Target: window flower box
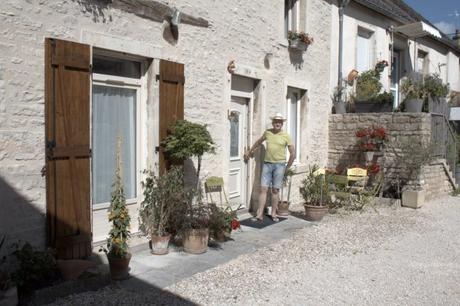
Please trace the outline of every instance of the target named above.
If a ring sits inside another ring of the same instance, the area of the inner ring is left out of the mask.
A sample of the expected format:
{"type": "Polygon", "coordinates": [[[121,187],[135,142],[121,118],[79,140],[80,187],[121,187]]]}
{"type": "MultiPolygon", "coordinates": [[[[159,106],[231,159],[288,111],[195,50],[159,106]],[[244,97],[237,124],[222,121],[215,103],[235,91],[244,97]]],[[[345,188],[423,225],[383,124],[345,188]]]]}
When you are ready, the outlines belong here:
{"type": "Polygon", "coordinates": [[[304,52],[306,51],[309,45],[313,43],[313,39],[309,34],[302,32],[297,32],[289,31],[288,34],[289,48],[294,50],[298,50],[304,52]]]}

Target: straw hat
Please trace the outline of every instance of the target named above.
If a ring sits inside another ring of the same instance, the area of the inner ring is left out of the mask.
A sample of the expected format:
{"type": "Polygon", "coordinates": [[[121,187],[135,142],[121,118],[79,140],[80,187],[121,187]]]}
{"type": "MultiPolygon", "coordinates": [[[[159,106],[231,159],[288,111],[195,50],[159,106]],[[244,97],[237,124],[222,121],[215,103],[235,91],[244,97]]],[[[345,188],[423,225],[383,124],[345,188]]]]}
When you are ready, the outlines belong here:
{"type": "Polygon", "coordinates": [[[281,113],[277,113],[273,116],[269,118],[273,121],[274,120],[279,120],[286,121],[286,119],[281,113]]]}

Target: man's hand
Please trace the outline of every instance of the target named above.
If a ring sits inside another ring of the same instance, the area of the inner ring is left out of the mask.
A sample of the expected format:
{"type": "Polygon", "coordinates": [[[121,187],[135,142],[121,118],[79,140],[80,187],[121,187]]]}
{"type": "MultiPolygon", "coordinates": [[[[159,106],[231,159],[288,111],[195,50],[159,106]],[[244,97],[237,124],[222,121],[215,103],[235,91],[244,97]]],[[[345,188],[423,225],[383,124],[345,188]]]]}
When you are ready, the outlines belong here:
{"type": "Polygon", "coordinates": [[[247,162],[252,156],[253,158],[253,152],[252,154],[251,150],[247,150],[247,152],[246,150],[243,156],[245,162],[247,162]]]}

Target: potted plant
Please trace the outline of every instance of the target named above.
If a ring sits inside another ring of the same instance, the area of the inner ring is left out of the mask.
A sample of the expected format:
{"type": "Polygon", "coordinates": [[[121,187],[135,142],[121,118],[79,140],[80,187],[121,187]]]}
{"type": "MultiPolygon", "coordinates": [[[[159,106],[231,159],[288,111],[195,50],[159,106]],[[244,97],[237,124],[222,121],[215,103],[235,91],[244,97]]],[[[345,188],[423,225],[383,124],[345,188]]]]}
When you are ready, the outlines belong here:
{"type": "Polygon", "coordinates": [[[402,82],[401,87],[401,94],[405,95],[404,106],[406,112],[419,113],[422,111],[424,100],[427,94],[426,89],[424,85],[422,76],[419,74],[414,74],[407,78],[402,82]]]}
{"type": "Polygon", "coordinates": [[[424,76],[424,85],[425,89],[428,99],[429,104],[428,104],[430,112],[446,114],[448,117],[449,111],[449,107],[447,103],[447,99],[446,98],[449,92],[449,84],[444,84],[440,76],[436,73],[432,73],[434,74],[429,74],[424,76]]]}
{"type": "MultiPolygon", "coordinates": [[[[196,176],[197,180],[197,189],[200,189],[200,173],[202,157],[205,153],[215,153],[215,144],[208,130],[206,125],[199,124],[190,122],[186,120],[177,120],[171,129],[171,133],[161,142],[168,157],[174,160],[180,160],[182,161],[193,157],[197,157],[197,172],[196,176]]],[[[200,192],[197,196],[201,196],[200,192]]]]}
{"type": "Polygon", "coordinates": [[[116,157],[116,165],[115,178],[113,186],[113,190],[111,196],[111,200],[108,219],[112,226],[107,239],[106,247],[103,247],[99,250],[105,252],[108,258],[111,277],[115,280],[121,280],[129,277],[129,264],[131,257],[128,247],[128,240],[130,236],[130,218],[128,210],[126,206],[126,202],[121,174],[121,162],[120,151],[121,141],[119,138],[116,157]]]}
{"type": "Polygon", "coordinates": [[[192,205],[191,200],[187,206],[187,208],[184,219],[182,223],[182,228],[183,248],[185,252],[193,254],[197,254],[206,253],[208,246],[209,234],[210,214],[210,210],[209,206],[201,203],[196,204],[192,205]]]}
{"type": "Polygon", "coordinates": [[[308,34],[304,32],[302,32],[288,31],[288,35],[289,47],[291,49],[302,51],[306,51],[309,45],[313,43],[313,37],[312,37],[308,34]]]}
{"type": "Polygon", "coordinates": [[[209,204],[210,210],[210,222],[209,226],[210,232],[212,236],[216,241],[221,242],[226,241],[226,238],[230,237],[232,231],[240,228],[240,224],[238,220],[237,213],[238,209],[234,210],[229,206],[223,207],[218,206],[213,203],[209,204]]]}
{"type": "Polygon", "coordinates": [[[310,167],[308,174],[306,178],[302,180],[300,187],[300,193],[304,201],[304,204],[306,219],[312,221],[318,221],[322,220],[328,209],[328,205],[330,202],[330,198],[328,184],[324,173],[320,173],[318,165],[314,165],[313,167],[310,167]]]}
{"type": "Polygon", "coordinates": [[[383,127],[377,127],[371,126],[373,127],[368,127],[359,129],[355,134],[358,139],[358,145],[361,151],[363,151],[364,156],[367,163],[371,162],[374,156],[374,152],[380,149],[384,143],[388,139],[387,130],[383,127]]]}
{"type": "Polygon", "coordinates": [[[332,99],[336,114],[342,114],[346,113],[346,103],[344,97],[345,88],[342,86],[336,86],[332,95],[331,98],[332,99]]]}
{"type": "Polygon", "coordinates": [[[392,112],[392,107],[393,97],[391,93],[385,92],[381,92],[382,86],[380,80],[382,71],[388,64],[385,60],[377,62],[377,63],[373,69],[362,72],[356,79],[356,89],[355,93],[352,97],[354,101],[355,109],[356,113],[385,112],[392,112]]]}
{"type": "Polygon", "coordinates": [[[289,215],[290,197],[290,193],[292,182],[292,177],[295,173],[292,169],[288,169],[285,174],[283,178],[283,184],[281,189],[280,200],[278,205],[277,214],[281,216],[285,216],[289,215]],[[288,199],[284,200],[284,190],[286,186],[288,189],[287,194],[287,198],[288,199]]]}
{"type": "Polygon", "coordinates": [[[168,254],[168,247],[171,236],[169,229],[169,222],[172,209],[176,206],[183,205],[184,199],[183,172],[180,167],[172,167],[170,170],[161,176],[157,176],[151,171],[145,171],[147,176],[144,182],[142,182],[144,198],[139,211],[139,228],[142,233],[151,238],[152,253],[158,255],[168,254]]]}

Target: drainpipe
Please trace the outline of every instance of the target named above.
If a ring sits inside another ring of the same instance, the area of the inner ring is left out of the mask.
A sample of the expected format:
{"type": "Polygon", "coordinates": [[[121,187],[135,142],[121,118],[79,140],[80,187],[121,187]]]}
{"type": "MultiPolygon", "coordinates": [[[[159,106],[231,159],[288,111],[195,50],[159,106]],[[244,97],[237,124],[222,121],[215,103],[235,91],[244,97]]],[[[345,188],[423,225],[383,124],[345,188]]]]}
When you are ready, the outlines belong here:
{"type": "MultiPolygon", "coordinates": [[[[338,57],[338,79],[337,86],[341,87],[343,76],[342,72],[343,44],[343,15],[345,6],[348,5],[348,4],[350,0],[338,0],[339,2],[339,36],[338,57]]],[[[341,102],[341,97],[339,97],[339,102],[341,102]]]]}

